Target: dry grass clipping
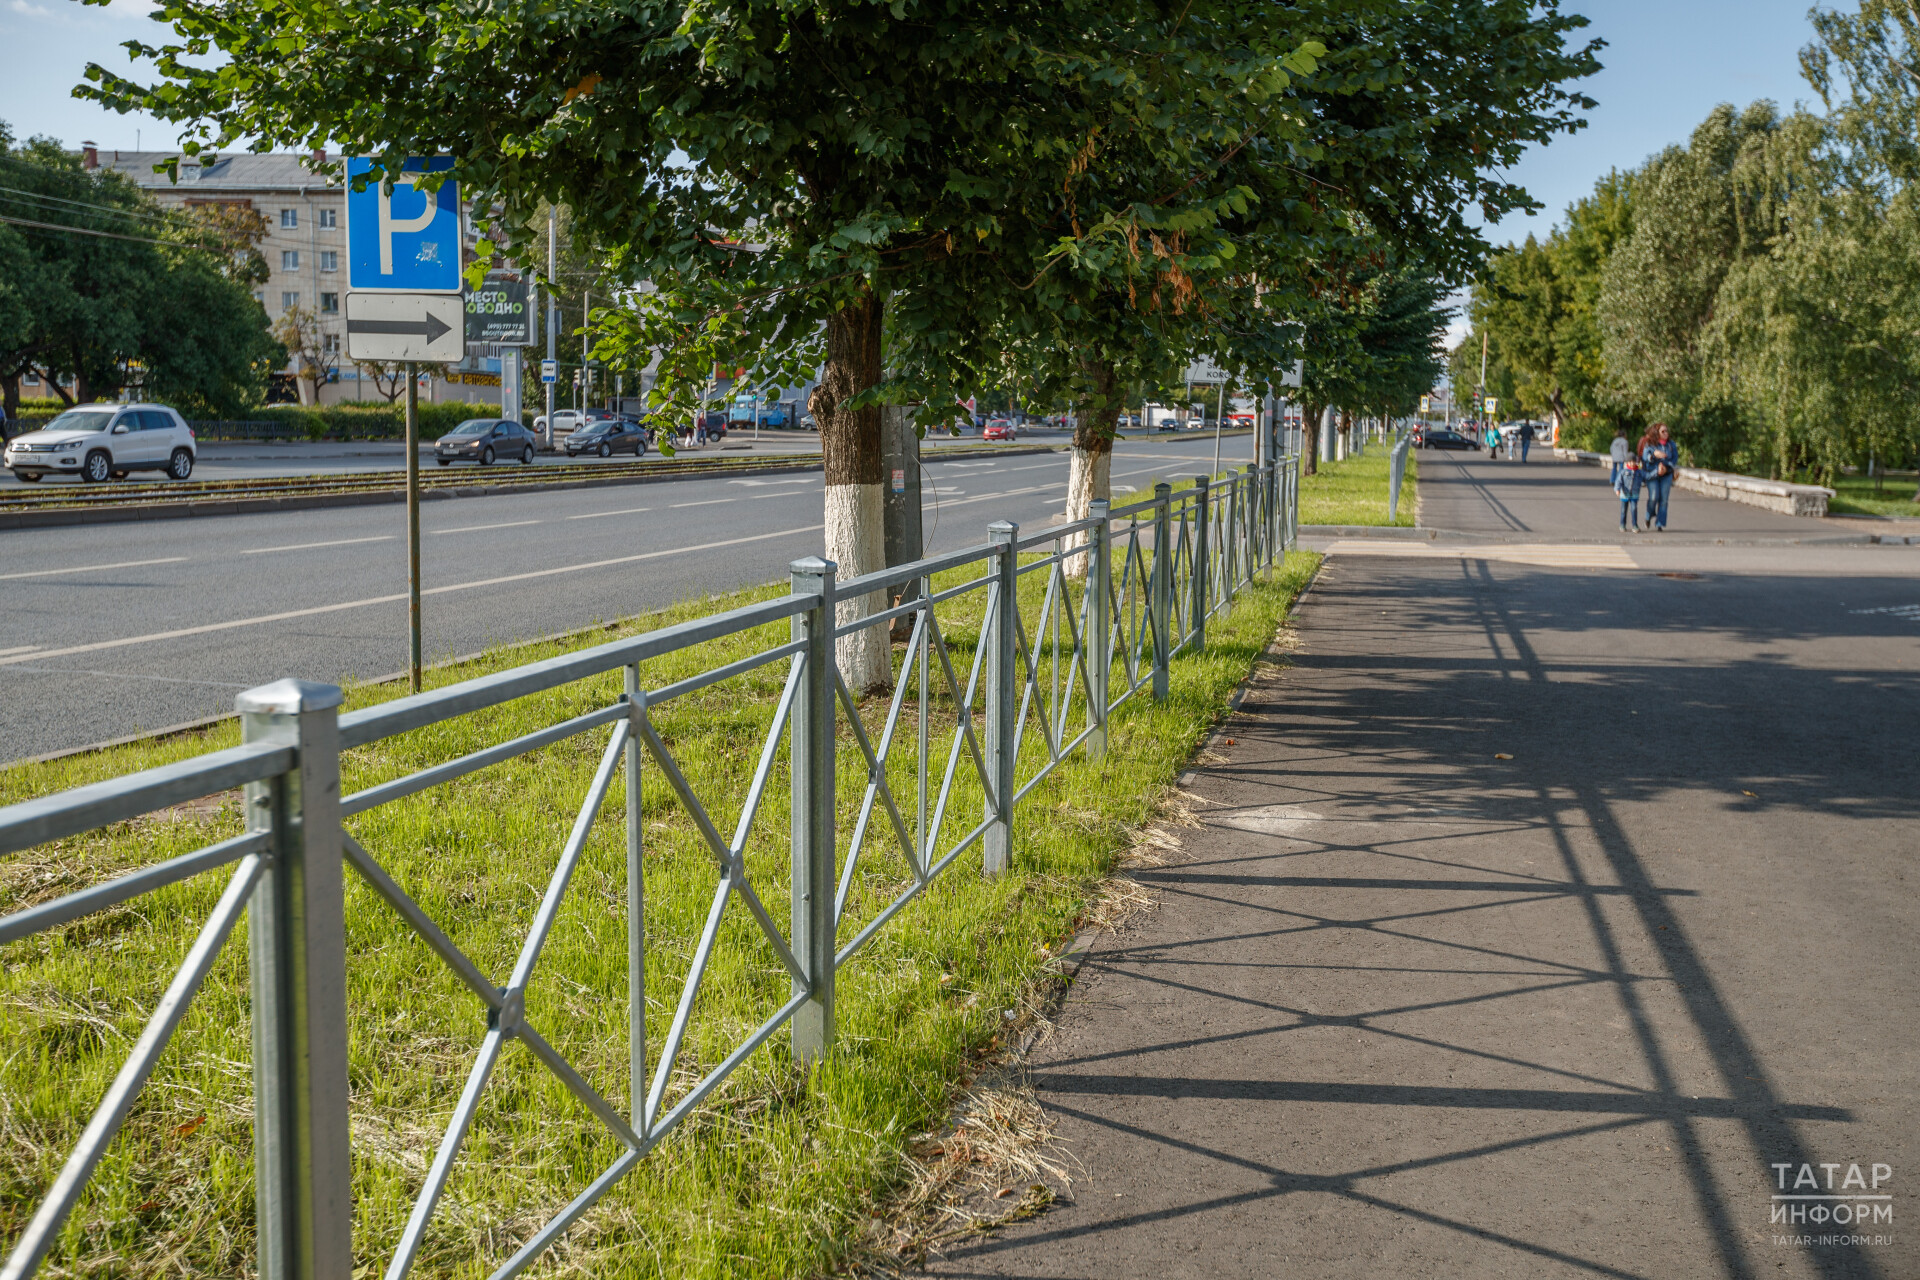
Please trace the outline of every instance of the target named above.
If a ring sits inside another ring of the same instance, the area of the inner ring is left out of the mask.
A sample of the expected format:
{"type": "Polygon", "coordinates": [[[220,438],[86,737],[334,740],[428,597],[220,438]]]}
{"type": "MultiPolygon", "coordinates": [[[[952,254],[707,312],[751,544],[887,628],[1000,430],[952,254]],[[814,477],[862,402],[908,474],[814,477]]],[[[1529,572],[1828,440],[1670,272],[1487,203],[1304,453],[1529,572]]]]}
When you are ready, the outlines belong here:
{"type": "MultiPolygon", "coordinates": [[[[1071,1188],[1074,1158],[1055,1143],[1052,1123],[1025,1077],[1025,1064],[1054,1028],[1051,1018],[1067,990],[1061,960],[1057,957],[1004,1013],[1008,1026],[995,1043],[1005,1045],[959,1093],[945,1130],[916,1136],[907,1148],[905,1186],[865,1225],[849,1273],[864,1277],[902,1277],[948,1247],[1042,1213],[1071,1188]]],[[[1129,872],[1179,862],[1185,850],[1178,831],[1202,826],[1194,811],[1206,799],[1172,788],[1157,803],[1154,821],[1134,831],[1132,842],[1096,889],[1074,935],[1117,932],[1157,905],[1157,899],[1129,872]]]]}

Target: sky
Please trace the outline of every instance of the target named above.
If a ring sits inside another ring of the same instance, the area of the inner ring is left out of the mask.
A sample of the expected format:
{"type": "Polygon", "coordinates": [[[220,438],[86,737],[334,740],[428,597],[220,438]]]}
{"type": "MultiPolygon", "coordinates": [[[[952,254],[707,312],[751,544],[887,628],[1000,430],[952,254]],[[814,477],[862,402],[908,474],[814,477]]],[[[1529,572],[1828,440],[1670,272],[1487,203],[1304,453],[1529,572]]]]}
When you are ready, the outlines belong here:
{"type": "MultiPolygon", "coordinates": [[[[1813,96],[1799,74],[1797,53],[1810,37],[1806,0],[1562,0],[1566,10],[1585,14],[1592,23],[1582,35],[1605,39],[1601,72],[1581,85],[1600,105],[1588,114],[1589,127],[1528,154],[1510,174],[1545,206],[1538,216],[1511,215],[1486,233],[1495,245],[1547,234],[1571,202],[1590,191],[1595,180],[1612,168],[1631,168],[1671,143],[1682,142],[1715,104],[1770,98],[1784,108],[1813,96]]],[[[0,81],[0,116],[19,138],[45,133],[75,147],[84,139],[110,149],[161,149],[175,144],[173,131],[150,117],[114,114],[69,96],[89,60],[138,77],[119,43],[133,38],[160,44],[165,30],[147,18],[148,0],[112,0],[106,7],[84,6],[76,0],[0,0],[0,32],[7,44],[9,71],[0,81]]]]}

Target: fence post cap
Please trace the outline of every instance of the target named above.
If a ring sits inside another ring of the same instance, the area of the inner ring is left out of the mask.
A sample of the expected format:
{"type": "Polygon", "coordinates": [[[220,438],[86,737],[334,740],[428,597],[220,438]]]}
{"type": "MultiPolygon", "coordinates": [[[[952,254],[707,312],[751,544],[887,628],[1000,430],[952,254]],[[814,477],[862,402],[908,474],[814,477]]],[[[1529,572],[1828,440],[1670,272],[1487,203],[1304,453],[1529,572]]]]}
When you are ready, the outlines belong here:
{"type": "Polygon", "coordinates": [[[836,563],[819,556],[808,556],[791,562],[789,568],[793,575],[817,576],[828,575],[838,572],[836,563]]]}
{"type": "Polygon", "coordinates": [[[988,530],[989,534],[993,536],[994,540],[1002,540],[1017,535],[1018,527],[1016,523],[1002,519],[989,523],[988,530]]]}
{"type": "Polygon", "coordinates": [[[1165,481],[1159,481],[1154,485],[1154,490],[1157,495],[1161,495],[1170,494],[1172,490],[1171,484],[1165,481]]]}
{"type": "Polygon", "coordinates": [[[338,686],[310,681],[289,678],[243,691],[236,698],[236,710],[241,713],[290,715],[339,707],[343,701],[343,692],[338,686]]]}

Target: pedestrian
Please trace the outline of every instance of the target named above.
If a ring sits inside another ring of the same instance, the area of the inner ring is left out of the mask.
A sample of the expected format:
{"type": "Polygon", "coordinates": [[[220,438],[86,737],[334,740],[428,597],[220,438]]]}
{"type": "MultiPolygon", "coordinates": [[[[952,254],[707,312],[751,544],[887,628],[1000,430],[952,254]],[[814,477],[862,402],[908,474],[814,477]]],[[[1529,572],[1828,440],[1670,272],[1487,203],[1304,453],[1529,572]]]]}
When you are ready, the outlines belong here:
{"type": "MultiPolygon", "coordinates": [[[[1636,533],[1640,531],[1639,510],[1639,497],[1641,486],[1640,464],[1636,458],[1629,457],[1614,466],[1614,491],[1621,501],[1620,528],[1623,533],[1630,528],[1636,533]]],[[[1619,442],[1624,443],[1624,435],[1619,442]]]]}
{"type": "Polygon", "coordinates": [[[1502,440],[1502,435],[1498,426],[1492,423],[1488,423],[1485,428],[1485,435],[1490,460],[1498,458],[1502,440]]]}
{"type": "Polygon", "coordinates": [[[1667,523],[1668,500],[1677,474],[1679,455],[1677,443],[1673,441],[1668,426],[1657,422],[1650,433],[1652,438],[1643,445],[1641,456],[1643,477],[1642,482],[1647,491],[1646,524],[1651,531],[1664,531],[1667,523]]]}
{"type": "Polygon", "coordinates": [[[1520,447],[1520,459],[1523,464],[1527,462],[1531,444],[1535,437],[1536,432],[1532,421],[1523,421],[1520,426],[1518,432],[1520,447]]]}
{"type": "Polygon", "coordinates": [[[1633,454],[1633,450],[1627,438],[1627,427],[1622,424],[1616,426],[1615,436],[1610,447],[1610,484],[1618,491],[1621,475],[1624,465],[1633,454]]]}

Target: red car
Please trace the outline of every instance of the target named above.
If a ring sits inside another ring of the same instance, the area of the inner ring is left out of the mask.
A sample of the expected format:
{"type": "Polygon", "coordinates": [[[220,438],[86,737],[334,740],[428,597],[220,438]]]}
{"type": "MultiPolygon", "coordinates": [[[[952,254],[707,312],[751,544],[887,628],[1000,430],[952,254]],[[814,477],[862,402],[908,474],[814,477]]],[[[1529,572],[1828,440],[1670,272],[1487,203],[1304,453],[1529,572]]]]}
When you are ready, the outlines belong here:
{"type": "Polygon", "coordinates": [[[1016,437],[1016,429],[1010,420],[1002,418],[996,418],[988,421],[982,431],[982,440],[997,440],[1014,441],[1016,437]]]}

